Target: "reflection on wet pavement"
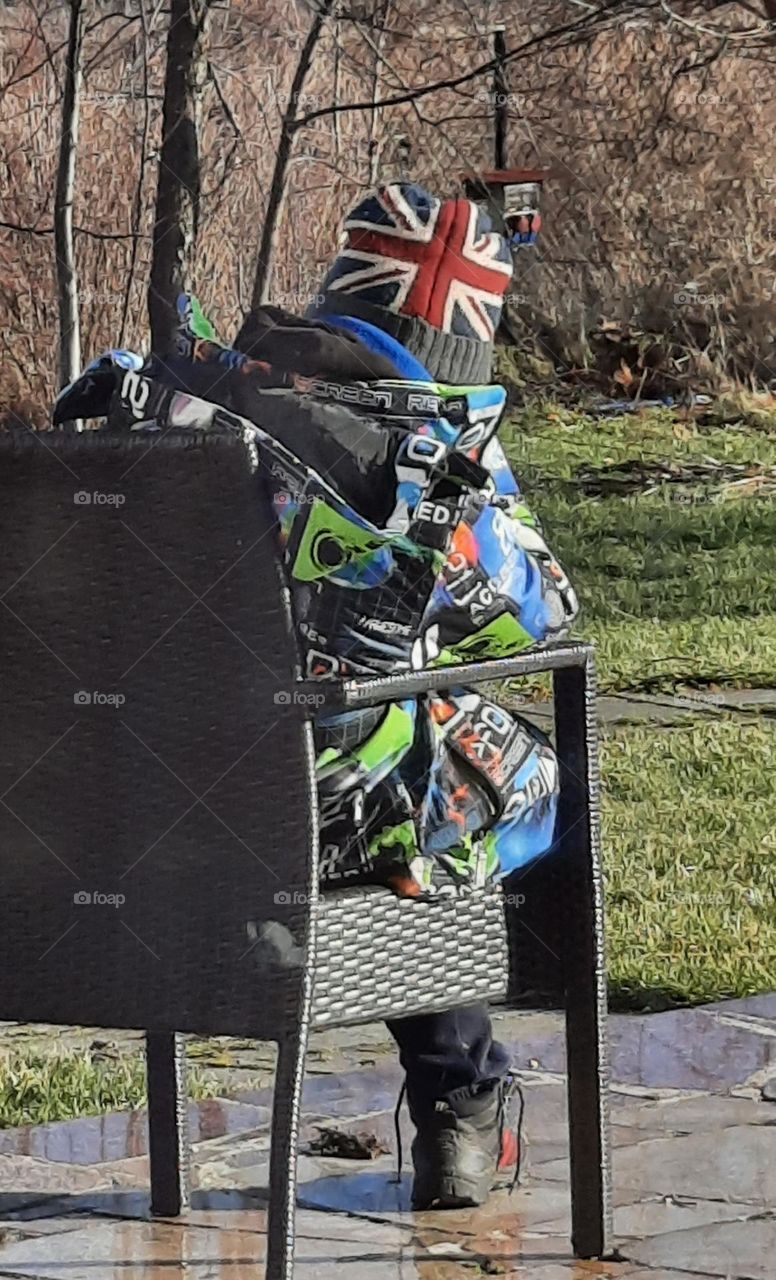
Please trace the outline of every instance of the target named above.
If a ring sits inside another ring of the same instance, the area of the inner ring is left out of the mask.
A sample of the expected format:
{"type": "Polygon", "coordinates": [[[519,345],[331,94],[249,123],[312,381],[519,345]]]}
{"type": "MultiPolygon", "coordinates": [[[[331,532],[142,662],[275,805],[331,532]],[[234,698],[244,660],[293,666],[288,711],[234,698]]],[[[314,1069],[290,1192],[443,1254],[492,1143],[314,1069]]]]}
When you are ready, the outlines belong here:
{"type": "MultiPolygon", "coordinates": [[[[568,1142],[561,1028],[554,1017],[501,1016],[500,1033],[514,1041],[526,1095],[527,1178],[513,1196],[499,1191],[481,1210],[411,1213],[409,1173],[398,1183],[393,1155],[363,1163],[312,1156],[305,1149],[318,1124],[373,1134],[393,1149],[393,1106],[401,1076],[394,1059],[378,1053],[375,1069],[312,1078],[304,1091],[296,1254],[298,1278],[310,1280],[470,1280],[485,1275],[537,1280],[677,1280],[690,1274],[697,1280],[766,1280],[776,1275],[776,1105],[760,1100],[760,1085],[776,1068],[776,995],[647,1017],[619,1016],[612,1018],[615,1237],[620,1251],[617,1261],[575,1262],[569,1243],[568,1142]]],[[[0,1280],[23,1277],[45,1280],[243,1280],[264,1274],[270,1095],[265,1089],[227,1101],[220,1099],[190,1105],[196,1191],[190,1209],[181,1219],[151,1219],[148,1201],[147,1126],[143,1113],[99,1117],[0,1132],[0,1280]]]]}
{"type": "MultiPolygon", "coordinates": [[[[0,1130],[0,1154],[10,1153],[70,1164],[89,1165],[146,1154],[148,1149],[147,1117],[145,1111],[116,1113],[36,1126],[0,1130]]],[[[269,1129],[270,1112],[267,1106],[259,1107],[221,1099],[211,1099],[192,1103],[189,1108],[189,1125],[192,1143],[250,1130],[269,1129]]]]}

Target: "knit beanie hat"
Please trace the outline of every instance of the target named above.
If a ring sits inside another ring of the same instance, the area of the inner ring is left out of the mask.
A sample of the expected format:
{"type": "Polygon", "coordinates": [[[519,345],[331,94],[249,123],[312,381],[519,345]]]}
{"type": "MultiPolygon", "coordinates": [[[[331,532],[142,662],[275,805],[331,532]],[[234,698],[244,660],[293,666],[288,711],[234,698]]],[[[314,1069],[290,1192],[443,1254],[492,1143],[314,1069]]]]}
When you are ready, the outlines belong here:
{"type": "Polygon", "coordinates": [[[360,203],[344,221],[344,247],[324,278],[316,304],[308,314],[336,325],[338,315],[362,319],[392,335],[420,361],[437,381],[457,384],[480,383],[490,381],[494,334],[499,322],[504,295],[512,274],[511,254],[505,238],[493,230],[489,215],[466,198],[441,201],[416,184],[400,183],[383,187],[360,203]]]}

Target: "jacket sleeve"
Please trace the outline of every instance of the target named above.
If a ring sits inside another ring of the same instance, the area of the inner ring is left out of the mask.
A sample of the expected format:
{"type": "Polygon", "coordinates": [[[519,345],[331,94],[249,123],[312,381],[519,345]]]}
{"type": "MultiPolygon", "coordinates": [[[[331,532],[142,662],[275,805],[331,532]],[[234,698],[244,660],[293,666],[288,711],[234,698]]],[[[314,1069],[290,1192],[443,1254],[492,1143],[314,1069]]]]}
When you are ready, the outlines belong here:
{"type": "Polygon", "coordinates": [[[547,624],[546,638],[561,638],[567,634],[579,611],[578,599],[565,571],[553,554],[544,538],[539,522],[519,497],[510,503],[505,510],[512,536],[516,544],[531,564],[540,581],[540,588],[546,612],[547,624]]]}

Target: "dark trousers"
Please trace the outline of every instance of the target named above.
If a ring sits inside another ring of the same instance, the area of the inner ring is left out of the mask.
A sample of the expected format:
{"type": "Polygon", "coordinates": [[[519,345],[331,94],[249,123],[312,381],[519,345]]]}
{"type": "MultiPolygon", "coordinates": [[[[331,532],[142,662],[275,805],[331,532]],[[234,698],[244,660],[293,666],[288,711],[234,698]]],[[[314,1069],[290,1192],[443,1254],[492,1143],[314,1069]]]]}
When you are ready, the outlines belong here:
{"type": "Polygon", "coordinates": [[[399,1046],[401,1063],[406,1073],[408,1093],[412,1104],[419,1105],[449,1098],[463,1090],[475,1094],[495,1086],[508,1070],[509,1055],[505,1047],[494,1040],[490,1018],[485,1004],[474,1004],[439,1013],[432,1013],[387,1022],[388,1028],[399,1046]]]}

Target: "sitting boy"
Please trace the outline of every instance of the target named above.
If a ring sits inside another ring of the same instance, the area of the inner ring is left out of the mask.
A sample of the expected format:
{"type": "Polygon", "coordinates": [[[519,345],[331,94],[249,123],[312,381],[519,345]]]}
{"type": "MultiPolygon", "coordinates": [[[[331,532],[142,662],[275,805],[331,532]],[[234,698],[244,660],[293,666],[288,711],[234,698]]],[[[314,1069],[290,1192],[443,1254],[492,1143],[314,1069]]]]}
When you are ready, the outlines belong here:
{"type": "MultiPolygon", "coordinates": [[[[397,598],[362,619],[336,595],[333,616],[340,632],[319,637],[331,675],[388,668],[398,653],[405,667],[504,655],[565,632],[577,611],[574,593],[523,503],[495,431],[506,399],[501,388],[490,385],[494,334],[512,267],[508,246],[476,205],[466,200],[441,201],[411,183],[385,187],[358,205],[345,221],[345,243],[323,282],[320,303],[305,321],[270,307],[249,315],[231,351],[220,348],[200,314],[189,315],[190,350],[143,366],[155,376],[251,417],[292,451],[321,479],[344,491],[363,528],[379,490],[401,497],[387,523],[406,530],[411,504],[431,506],[406,497],[414,485],[395,464],[393,425],[378,412],[346,415],[322,401],[297,414],[295,398],[262,397],[257,387],[286,387],[303,402],[311,379],[325,380],[329,398],[357,390],[427,387],[442,407],[436,421],[455,438],[456,464],[464,480],[467,466],[476,500],[446,542],[439,577],[408,636],[396,636],[397,598]],[[453,408],[464,425],[452,428],[453,408]],[[231,377],[236,369],[257,377],[231,377]]],[[[489,703],[488,714],[511,721],[510,751],[497,756],[498,768],[511,755],[510,794],[468,770],[466,786],[456,787],[455,750],[466,753],[463,731],[455,738],[448,726],[475,713],[477,696],[456,690],[406,710],[414,718],[400,752],[392,742],[391,769],[366,796],[360,830],[351,830],[334,804],[329,828],[342,846],[361,845],[368,859],[383,850],[373,828],[379,810],[388,814],[403,851],[408,828],[419,856],[387,878],[397,892],[432,891],[424,878],[438,858],[460,881],[494,862],[504,872],[550,850],[557,780],[553,751],[528,726],[489,703]],[[444,767],[433,774],[439,742],[451,748],[444,767]],[[529,788],[514,762],[532,771],[529,788]],[[418,726],[427,730],[418,751],[418,726]]],[[[514,1169],[519,1151],[509,1120],[513,1083],[506,1049],[495,1041],[486,1007],[474,1003],[447,1012],[394,1020],[389,1024],[404,1068],[410,1112],[415,1125],[413,1205],[417,1208],[471,1206],[485,1202],[496,1173],[514,1169]]],[[[111,385],[110,361],[93,369],[93,386],[67,389],[58,402],[59,418],[100,413],[84,402],[111,385]]],[[[359,727],[350,733],[344,772],[352,768],[359,727]]],[[[305,604],[316,605],[326,593],[319,576],[305,604]]],[[[138,368],[128,353],[113,353],[113,363],[138,368]]],[[[330,779],[333,745],[320,753],[330,779]]],[[[433,429],[416,413],[421,432],[433,429]]],[[[299,520],[310,524],[309,505],[299,520]]],[[[343,726],[334,724],[332,744],[343,726]]]]}

